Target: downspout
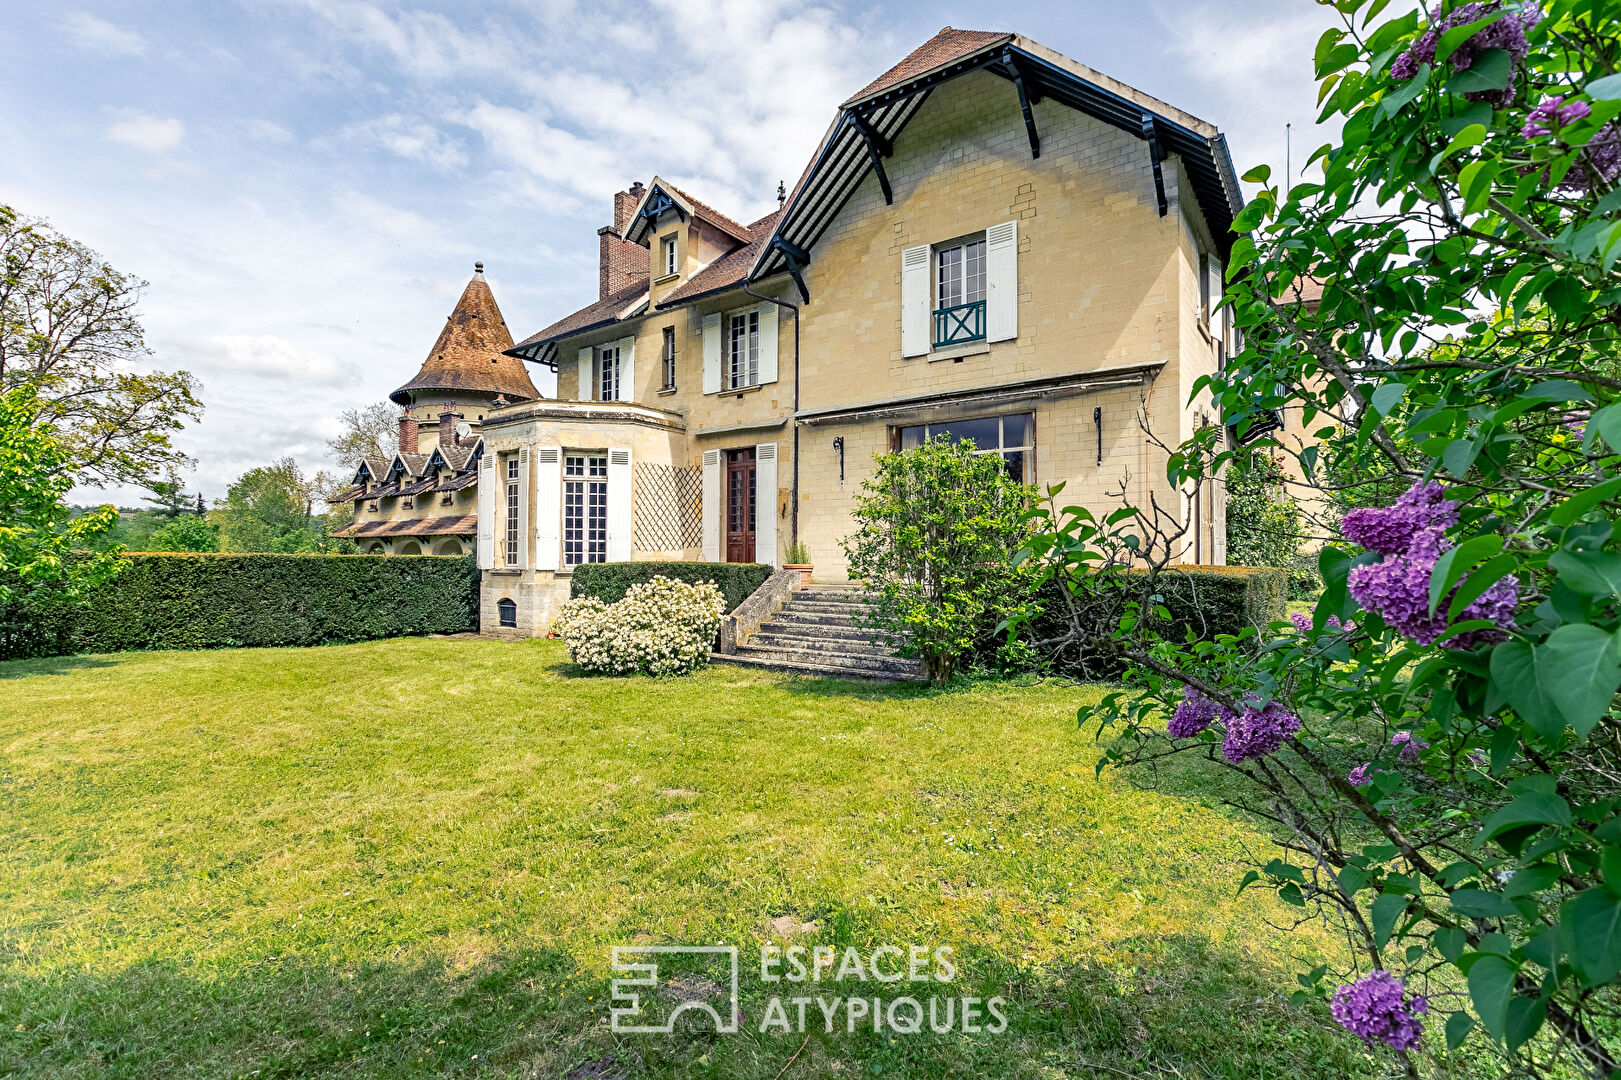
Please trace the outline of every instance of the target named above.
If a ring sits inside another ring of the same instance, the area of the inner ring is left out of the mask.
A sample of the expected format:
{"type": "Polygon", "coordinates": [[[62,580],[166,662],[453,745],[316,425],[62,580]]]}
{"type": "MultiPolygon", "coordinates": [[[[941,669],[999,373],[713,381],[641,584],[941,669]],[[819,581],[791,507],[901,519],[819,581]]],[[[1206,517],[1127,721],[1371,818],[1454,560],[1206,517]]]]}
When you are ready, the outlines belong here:
{"type": "Polygon", "coordinates": [[[800,328],[799,307],[784,300],[754,292],[746,279],[742,289],[747,295],[773,303],[779,307],[793,312],[794,331],[793,362],[794,377],[793,392],[791,510],[791,537],[794,544],[798,544],[800,454],[799,449],[799,422],[797,417],[800,407],[800,328]]]}

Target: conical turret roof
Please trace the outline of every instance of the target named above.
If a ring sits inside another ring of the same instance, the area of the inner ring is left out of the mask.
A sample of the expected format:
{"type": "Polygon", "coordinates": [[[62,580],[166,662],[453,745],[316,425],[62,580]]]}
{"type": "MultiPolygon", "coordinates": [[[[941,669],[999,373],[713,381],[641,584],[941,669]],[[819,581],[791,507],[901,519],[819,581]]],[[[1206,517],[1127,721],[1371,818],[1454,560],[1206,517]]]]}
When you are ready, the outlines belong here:
{"type": "Polygon", "coordinates": [[[472,277],[417,375],[389,396],[396,404],[410,404],[414,393],[427,390],[467,391],[471,396],[504,395],[509,401],[535,400],[541,397],[528,375],[524,362],[503,352],[513,347],[513,340],[483,274],[483,263],[477,263],[472,277]]]}

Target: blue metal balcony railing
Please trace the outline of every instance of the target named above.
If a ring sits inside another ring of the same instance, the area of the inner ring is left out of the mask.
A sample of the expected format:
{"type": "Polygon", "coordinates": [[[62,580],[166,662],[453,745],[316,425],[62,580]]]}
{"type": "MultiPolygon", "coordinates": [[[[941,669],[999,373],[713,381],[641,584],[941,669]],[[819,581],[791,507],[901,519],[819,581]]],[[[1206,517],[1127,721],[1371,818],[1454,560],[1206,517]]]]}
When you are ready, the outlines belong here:
{"type": "Polygon", "coordinates": [[[936,348],[984,339],[986,335],[986,301],[981,301],[934,310],[934,347],[936,348]]]}

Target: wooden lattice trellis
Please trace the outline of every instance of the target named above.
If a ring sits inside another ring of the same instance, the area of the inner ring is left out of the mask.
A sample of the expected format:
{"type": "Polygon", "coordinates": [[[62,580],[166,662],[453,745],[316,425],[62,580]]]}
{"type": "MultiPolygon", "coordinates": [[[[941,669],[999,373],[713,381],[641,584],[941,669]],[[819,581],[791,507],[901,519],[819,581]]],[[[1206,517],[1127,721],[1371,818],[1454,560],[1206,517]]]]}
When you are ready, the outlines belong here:
{"type": "Polygon", "coordinates": [[[632,525],[634,548],[641,551],[670,551],[700,547],[702,542],[701,523],[702,495],[701,470],[694,468],[637,462],[633,467],[632,525]]]}

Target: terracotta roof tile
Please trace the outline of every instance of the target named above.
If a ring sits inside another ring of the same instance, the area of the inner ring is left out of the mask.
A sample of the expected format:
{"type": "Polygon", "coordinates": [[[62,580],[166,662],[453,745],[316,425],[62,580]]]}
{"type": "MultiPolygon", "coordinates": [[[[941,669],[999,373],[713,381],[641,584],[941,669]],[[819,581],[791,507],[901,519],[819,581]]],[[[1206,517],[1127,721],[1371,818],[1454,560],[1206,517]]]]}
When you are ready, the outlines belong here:
{"type": "Polygon", "coordinates": [[[887,89],[979,52],[988,47],[1013,37],[1012,33],[960,30],[947,26],[867,86],[845,102],[843,108],[876,95],[887,89]]]}
{"type": "Polygon", "coordinates": [[[637,282],[569,315],[524,340],[516,347],[521,348],[543,343],[597,326],[610,324],[617,321],[617,313],[648,291],[648,283],[645,276],[637,282]]]}
{"type": "Polygon", "coordinates": [[[370,538],[396,536],[457,535],[476,535],[476,514],[444,517],[374,521],[357,524],[336,531],[331,535],[339,537],[370,538]]]}
{"type": "Polygon", "coordinates": [[[479,265],[416,377],[389,395],[396,403],[409,404],[412,390],[462,390],[506,396],[518,400],[535,400],[541,398],[522,361],[504,354],[514,343],[479,265]]]}
{"type": "Polygon", "coordinates": [[[730,234],[741,241],[748,242],[752,237],[751,229],[714,209],[681,189],[669,185],[672,191],[678,194],[692,206],[695,215],[704,218],[721,230],[730,234]]]}
{"type": "Polygon", "coordinates": [[[662,310],[694,298],[737,286],[743,282],[763,246],[772,234],[780,215],[780,210],[770,214],[749,226],[748,231],[754,239],[749,243],[716,260],[662,299],[657,306],[662,310]]]}

